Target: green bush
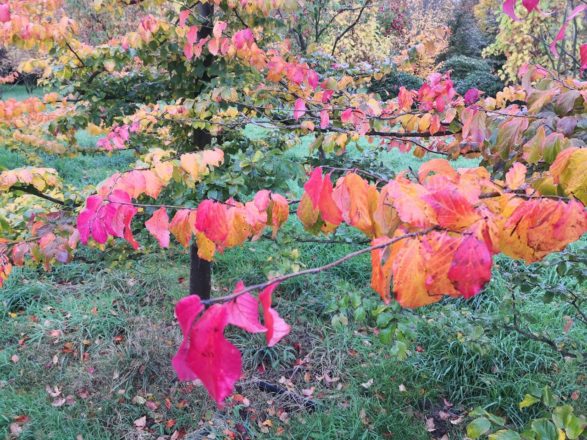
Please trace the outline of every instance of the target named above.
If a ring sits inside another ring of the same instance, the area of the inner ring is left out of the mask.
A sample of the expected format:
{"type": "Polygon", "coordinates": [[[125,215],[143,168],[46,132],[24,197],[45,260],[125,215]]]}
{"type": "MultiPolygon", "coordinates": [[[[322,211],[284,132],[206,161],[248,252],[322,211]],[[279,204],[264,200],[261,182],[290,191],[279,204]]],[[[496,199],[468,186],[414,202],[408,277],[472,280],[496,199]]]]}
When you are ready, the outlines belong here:
{"type": "Polygon", "coordinates": [[[380,95],[383,99],[387,99],[395,97],[398,95],[400,87],[404,87],[407,89],[419,89],[422,85],[424,81],[419,77],[403,72],[399,72],[395,71],[385,76],[380,81],[373,81],[369,87],[369,91],[380,95]]]}
{"type": "Polygon", "coordinates": [[[438,70],[443,73],[451,70],[451,78],[454,80],[463,80],[473,73],[482,72],[491,73],[492,69],[488,62],[482,59],[470,57],[462,55],[458,55],[451,58],[441,64],[438,70]]]}
{"type": "Polygon", "coordinates": [[[476,88],[486,93],[485,96],[494,96],[503,89],[504,85],[502,81],[495,75],[489,72],[477,71],[479,72],[473,72],[464,79],[455,81],[455,88],[459,94],[464,95],[466,91],[472,88],[476,88]]]}

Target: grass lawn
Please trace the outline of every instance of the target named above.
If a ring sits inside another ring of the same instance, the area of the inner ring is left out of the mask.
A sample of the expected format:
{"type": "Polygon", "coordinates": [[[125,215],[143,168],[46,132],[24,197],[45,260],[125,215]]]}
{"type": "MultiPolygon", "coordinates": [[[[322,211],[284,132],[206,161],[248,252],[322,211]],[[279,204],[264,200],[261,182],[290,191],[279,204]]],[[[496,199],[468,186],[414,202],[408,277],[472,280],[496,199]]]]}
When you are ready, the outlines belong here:
{"type": "MultiPolygon", "coordinates": [[[[359,258],[316,277],[290,280],[276,290],[276,308],[292,326],[292,333],[274,348],[264,348],[263,340],[231,329],[228,336],[243,352],[244,376],[224,410],[218,410],[198,383],[178,383],[169,363],[181,339],[172,311],[176,301],[187,294],[188,256],[183,250],[130,252],[127,245],[116,242],[106,253],[83,247],[72,264],[55,267],[50,273],[31,267],[17,269],[0,292],[0,435],[9,436],[11,422],[26,415],[20,439],[170,439],[176,431],[190,438],[396,439],[465,438],[466,412],[479,405],[506,418],[510,425],[519,427],[538,414],[536,407],[520,411],[518,403],[533,389],[549,385],[563,400],[572,401],[578,413],[586,412],[587,378],[582,361],[561,356],[545,344],[530,340],[501,327],[497,318],[512,287],[511,274],[529,269],[505,258],[498,258],[491,283],[482,294],[470,301],[448,301],[413,311],[390,311],[413,337],[404,360],[394,346],[381,342],[373,315],[383,306],[369,286],[369,257],[359,258]],[[289,391],[278,394],[265,390],[267,383],[289,391]],[[309,411],[299,397],[311,398],[316,407],[309,411]]],[[[214,295],[226,294],[240,278],[248,284],[265,280],[268,273],[282,271],[285,263],[314,268],[358,248],[350,243],[333,246],[290,240],[304,232],[292,223],[275,241],[261,240],[219,255],[213,274],[214,295]]],[[[566,318],[574,312],[556,300],[545,306],[541,287],[519,295],[521,312],[532,324],[532,330],[575,341],[586,349],[587,329],[577,324],[564,333],[566,318]]],[[[66,181],[78,185],[96,183],[133,160],[126,154],[84,155],[73,158],[44,157],[45,163],[58,169],[66,181]]],[[[378,155],[382,168],[394,173],[409,167],[416,169],[424,161],[395,151],[378,155]]],[[[533,270],[554,286],[574,283],[546,265],[533,270]]],[[[0,148],[0,166],[12,167],[25,164],[20,154],[0,148]]],[[[458,166],[471,166],[476,162],[460,160],[458,166]]],[[[302,154],[306,140],[293,154],[302,154]]],[[[86,136],[82,141],[89,145],[94,141],[86,136]]]]}

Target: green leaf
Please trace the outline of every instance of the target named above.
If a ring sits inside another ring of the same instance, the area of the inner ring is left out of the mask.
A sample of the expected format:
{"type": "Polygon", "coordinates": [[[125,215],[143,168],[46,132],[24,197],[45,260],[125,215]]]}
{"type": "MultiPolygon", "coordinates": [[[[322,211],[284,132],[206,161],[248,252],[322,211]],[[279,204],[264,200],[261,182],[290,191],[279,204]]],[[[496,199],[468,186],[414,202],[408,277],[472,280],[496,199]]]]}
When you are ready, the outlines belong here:
{"type": "Polygon", "coordinates": [[[354,318],[356,321],[361,322],[365,320],[366,316],[366,311],[363,307],[359,307],[354,310],[354,318]]]}
{"type": "Polygon", "coordinates": [[[543,390],[542,398],[545,405],[549,407],[554,407],[556,403],[556,399],[552,392],[552,390],[549,386],[545,386],[543,390]]]}
{"type": "Polygon", "coordinates": [[[521,440],[522,437],[516,432],[515,431],[507,430],[502,430],[498,431],[493,434],[489,435],[489,440],[521,440]]]}
{"type": "Polygon", "coordinates": [[[540,399],[530,394],[526,394],[523,400],[519,404],[519,408],[521,409],[532,406],[540,401],[540,399]]]}
{"type": "Polygon", "coordinates": [[[556,426],[553,423],[546,419],[537,419],[532,422],[531,427],[537,436],[535,440],[558,440],[558,434],[556,426]]]}
{"type": "Polygon", "coordinates": [[[587,427],[587,421],[572,414],[571,414],[567,420],[564,429],[566,433],[568,438],[572,440],[579,439],[581,435],[587,427]]]}
{"type": "Polygon", "coordinates": [[[573,408],[569,405],[563,405],[565,406],[560,406],[554,409],[552,416],[552,420],[559,429],[563,429],[565,426],[567,418],[574,412],[573,408]]]}
{"type": "Polygon", "coordinates": [[[491,427],[491,422],[487,418],[483,417],[479,417],[468,424],[466,429],[467,431],[467,436],[473,439],[477,439],[482,435],[488,432],[491,427]]]}
{"type": "Polygon", "coordinates": [[[503,417],[500,417],[495,415],[491,413],[487,413],[486,416],[492,423],[497,425],[500,426],[504,426],[506,421],[505,420],[503,417]]]}
{"type": "Polygon", "coordinates": [[[381,314],[377,317],[376,323],[378,328],[386,328],[393,318],[393,314],[389,313],[386,312],[381,314]]]}
{"type": "Polygon", "coordinates": [[[564,429],[568,438],[572,440],[578,439],[579,437],[587,427],[587,421],[584,420],[578,417],[573,414],[574,410],[570,405],[566,405],[555,408],[552,415],[552,419],[558,429],[564,429]]]}

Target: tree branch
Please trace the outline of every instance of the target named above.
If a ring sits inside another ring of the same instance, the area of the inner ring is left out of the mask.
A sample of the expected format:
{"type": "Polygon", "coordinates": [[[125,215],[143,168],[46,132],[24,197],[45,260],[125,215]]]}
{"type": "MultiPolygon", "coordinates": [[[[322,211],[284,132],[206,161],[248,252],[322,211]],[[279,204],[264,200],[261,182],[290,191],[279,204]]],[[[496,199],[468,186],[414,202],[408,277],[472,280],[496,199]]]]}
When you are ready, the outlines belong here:
{"type": "Polygon", "coordinates": [[[337,45],[342,38],[357,25],[361,18],[363,13],[366,8],[371,2],[371,0],[366,0],[362,7],[361,8],[356,18],[342,33],[337,36],[333,44],[332,50],[331,51],[331,55],[334,56],[335,50],[337,45]]]}
{"type": "Polygon", "coordinates": [[[421,231],[410,233],[397,237],[391,239],[385,242],[350,253],[341,258],[323,266],[317,267],[296,272],[277,277],[263,283],[253,285],[230,295],[214,298],[208,300],[202,301],[203,304],[208,305],[219,303],[223,303],[231,301],[246,293],[263,289],[272,285],[278,283],[297,277],[316,274],[330,269],[340,265],[345,262],[359,256],[375,250],[387,247],[405,239],[417,237],[424,235],[439,228],[431,227],[421,231]]]}
{"type": "Polygon", "coordinates": [[[40,191],[32,185],[28,185],[24,186],[14,186],[9,189],[12,191],[19,191],[36,196],[61,206],[65,205],[64,201],[57,199],[40,191]]]}

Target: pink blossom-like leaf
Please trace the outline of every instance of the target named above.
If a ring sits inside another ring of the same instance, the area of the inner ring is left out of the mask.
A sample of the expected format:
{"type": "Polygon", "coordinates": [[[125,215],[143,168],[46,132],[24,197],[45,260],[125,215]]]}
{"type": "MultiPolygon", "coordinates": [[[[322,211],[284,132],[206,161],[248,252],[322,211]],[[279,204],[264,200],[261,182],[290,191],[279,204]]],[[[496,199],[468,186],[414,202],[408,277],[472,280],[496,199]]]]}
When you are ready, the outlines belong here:
{"type": "Polygon", "coordinates": [[[167,248],[170,242],[169,219],[165,208],[163,207],[157,210],[153,215],[145,224],[148,231],[158,240],[159,244],[162,248],[167,248]]]}
{"type": "Polygon", "coordinates": [[[279,315],[277,311],[271,308],[272,300],[272,294],[279,283],[275,283],[264,289],[259,295],[259,300],[262,304],[264,315],[265,325],[267,329],[266,338],[268,347],[271,347],[278,343],[282,338],[289,334],[291,328],[279,315]]]}
{"type": "Polygon", "coordinates": [[[304,99],[298,98],[295,102],[294,106],[294,110],[293,114],[296,121],[303,117],[306,112],[306,107],[304,99]]]}
{"type": "MultiPolygon", "coordinates": [[[[237,326],[250,333],[259,333],[268,331],[259,321],[259,303],[257,299],[248,293],[245,293],[225,305],[228,311],[228,323],[237,326]]],[[[244,289],[245,287],[242,281],[239,281],[236,286],[235,293],[244,289]]]]}

